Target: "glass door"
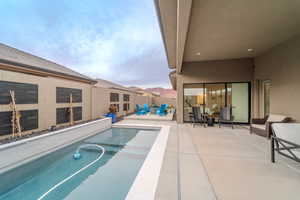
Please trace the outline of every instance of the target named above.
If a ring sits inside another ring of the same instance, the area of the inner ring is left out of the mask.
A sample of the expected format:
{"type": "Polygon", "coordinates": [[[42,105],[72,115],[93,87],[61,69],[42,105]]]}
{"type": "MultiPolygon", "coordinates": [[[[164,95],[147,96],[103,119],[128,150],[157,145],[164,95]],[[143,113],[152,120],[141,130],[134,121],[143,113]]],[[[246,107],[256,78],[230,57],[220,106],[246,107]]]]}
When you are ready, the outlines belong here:
{"type": "Polygon", "coordinates": [[[250,112],[249,107],[250,103],[249,96],[250,98],[249,89],[249,83],[229,83],[231,84],[227,84],[227,94],[228,92],[227,99],[227,104],[232,107],[232,114],[234,117],[234,122],[244,123],[248,123],[249,121],[249,114],[250,112]]]}
{"type": "Polygon", "coordinates": [[[219,84],[205,84],[205,113],[206,113],[212,116],[219,116],[221,108],[225,107],[226,105],[226,90],[225,83],[219,84]]]}
{"type": "Polygon", "coordinates": [[[184,86],[184,110],[183,115],[184,113],[184,120],[185,122],[189,122],[191,121],[189,112],[190,114],[192,111],[192,107],[200,107],[202,111],[204,108],[204,89],[203,84],[187,84],[185,85],[184,86]]]}
{"type": "Polygon", "coordinates": [[[232,114],[234,118],[234,122],[241,123],[249,123],[250,115],[250,83],[207,83],[203,84],[184,84],[184,122],[190,122],[190,114],[188,114],[192,112],[192,107],[200,107],[202,112],[209,115],[214,117],[218,117],[220,113],[221,108],[228,106],[232,108],[232,114]]]}

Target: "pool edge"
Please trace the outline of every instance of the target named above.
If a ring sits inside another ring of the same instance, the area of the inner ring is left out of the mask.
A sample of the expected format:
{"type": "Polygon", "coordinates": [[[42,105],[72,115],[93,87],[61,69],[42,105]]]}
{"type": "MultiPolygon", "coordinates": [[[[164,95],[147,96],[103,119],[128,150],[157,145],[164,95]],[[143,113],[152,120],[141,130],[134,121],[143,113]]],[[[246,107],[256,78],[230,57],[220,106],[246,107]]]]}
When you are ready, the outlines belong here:
{"type": "Polygon", "coordinates": [[[121,128],[127,127],[132,128],[136,127],[141,128],[141,127],[150,129],[157,128],[161,129],[153,145],[144,162],[133,183],[125,199],[126,200],[141,200],[139,199],[148,200],[154,200],[157,187],[163,162],[164,157],[167,145],[168,138],[170,130],[170,126],[164,125],[157,126],[153,125],[135,124],[137,125],[129,124],[123,124],[121,125],[115,125],[112,127],[123,127],[121,128]]]}

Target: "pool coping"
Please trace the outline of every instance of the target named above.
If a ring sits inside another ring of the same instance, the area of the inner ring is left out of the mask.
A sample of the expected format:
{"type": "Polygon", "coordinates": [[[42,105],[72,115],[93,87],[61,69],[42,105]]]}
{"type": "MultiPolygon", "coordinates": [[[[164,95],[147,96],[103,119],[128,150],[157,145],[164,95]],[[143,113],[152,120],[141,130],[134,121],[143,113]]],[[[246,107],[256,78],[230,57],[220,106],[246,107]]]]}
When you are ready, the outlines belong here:
{"type": "Polygon", "coordinates": [[[135,179],[127,195],[125,200],[154,200],[162,166],[163,160],[165,153],[167,145],[168,138],[170,130],[170,126],[164,125],[155,126],[155,125],[138,124],[134,125],[130,124],[121,124],[119,125],[114,125],[111,127],[134,128],[144,128],[155,129],[159,128],[160,131],[151,149],[146,158],[135,179]]]}
{"type": "Polygon", "coordinates": [[[1,150],[9,148],[23,144],[29,142],[40,139],[46,137],[47,137],[63,132],[75,129],[88,125],[96,123],[102,121],[108,120],[110,118],[103,118],[105,119],[100,119],[85,123],[77,125],[71,127],[65,128],[55,131],[50,132],[42,135],[36,136],[30,138],[24,139],[17,141],[6,144],[0,145],[0,150],[1,150]]]}
{"type": "MultiPolygon", "coordinates": [[[[6,166],[0,167],[0,174],[4,173],[8,171],[16,168],[30,162],[40,158],[49,154],[55,151],[63,148],[80,141],[84,139],[92,136],[98,133],[98,131],[93,131],[85,135],[68,141],[60,145],[55,145],[55,146],[44,151],[38,152],[30,157],[28,157],[17,160],[17,162],[12,163],[6,166]]],[[[66,132],[71,131],[74,129],[77,129],[81,127],[97,123],[104,121],[110,121],[110,127],[108,128],[104,128],[102,131],[106,130],[112,127],[111,122],[111,118],[103,118],[105,119],[101,119],[86,123],[77,125],[63,129],[56,131],[51,132],[46,134],[30,138],[19,141],[14,142],[0,146],[0,152],[16,146],[26,145],[28,142],[30,145],[30,142],[52,136],[57,134],[66,132]]]]}
{"type": "MultiPolygon", "coordinates": [[[[133,124],[132,124],[112,124],[109,128],[127,128],[148,129],[152,129],[160,130],[148,154],[127,194],[126,200],[154,200],[159,178],[164,156],[166,149],[170,128],[170,126],[162,125],[133,124]]],[[[3,173],[24,164],[32,161],[64,147],[81,140],[86,137],[93,136],[96,132],[91,132],[91,133],[79,138],[70,141],[60,146],[57,146],[44,152],[40,152],[28,159],[23,160],[15,164],[0,169],[0,173],[3,173]]],[[[95,123],[101,121],[107,120],[106,118],[98,120],[83,124],[56,131],[39,136],[18,141],[1,146],[0,151],[7,149],[11,147],[17,146],[28,143],[32,141],[57,134],[63,132],[79,128],[86,125],[95,123]]]]}

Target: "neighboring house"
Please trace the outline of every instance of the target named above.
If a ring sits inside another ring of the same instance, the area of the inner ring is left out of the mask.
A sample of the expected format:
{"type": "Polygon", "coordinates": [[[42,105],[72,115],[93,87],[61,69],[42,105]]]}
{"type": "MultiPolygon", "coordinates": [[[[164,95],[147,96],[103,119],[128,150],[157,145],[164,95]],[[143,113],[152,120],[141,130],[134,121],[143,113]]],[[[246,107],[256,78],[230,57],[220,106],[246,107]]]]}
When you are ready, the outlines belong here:
{"type": "MultiPolygon", "coordinates": [[[[130,89],[137,91],[143,95],[144,96],[151,97],[152,101],[152,103],[157,105],[166,104],[176,107],[176,95],[174,97],[174,90],[170,89],[158,88],[149,88],[143,89],[135,87],[130,87],[130,89]],[[171,94],[171,95],[168,94],[172,93],[171,94]],[[162,94],[164,95],[161,95],[162,94]]],[[[176,90],[175,93],[176,94],[176,90]]]]}
{"type": "Polygon", "coordinates": [[[143,96],[144,95],[140,92],[132,89],[106,80],[100,79],[96,79],[97,83],[96,82],[94,89],[94,90],[98,91],[93,93],[96,95],[102,95],[102,99],[107,99],[107,101],[105,101],[100,105],[95,105],[94,108],[100,112],[104,112],[104,110],[107,112],[110,105],[113,105],[117,107],[117,115],[120,116],[124,116],[133,113],[135,110],[135,104],[151,104],[151,97],[143,96]]]}
{"type": "Polygon", "coordinates": [[[100,79],[95,80],[72,70],[66,67],[50,61],[0,43],[0,138],[7,137],[12,133],[12,112],[10,91],[14,91],[15,95],[16,107],[21,115],[20,123],[22,132],[27,133],[49,129],[55,126],[64,126],[70,124],[70,114],[73,113],[73,117],[74,123],[100,118],[104,116],[109,110],[110,105],[115,105],[117,108],[117,115],[120,117],[135,112],[135,104],[152,104],[152,102],[162,102],[153,94],[154,97],[145,95],[141,92],[104,80],[100,79]],[[72,112],[69,111],[72,106],[72,112]],[[72,95],[72,103],[70,102],[72,95]]]}
{"type": "Polygon", "coordinates": [[[203,113],[218,113],[222,107],[228,106],[232,107],[236,123],[249,123],[252,117],[263,117],[271,113],[287,115],[300,122],[299,100],[300,96],[299,90],[300,84],[300,19],[299,5],[294,1],[270,1],[266,7],[260,0],[245,1],[235,0],[229,2],[212,0],[203,2],[196,0],[178,1],[174,0],[164,1],[155,0],[156,7],[168,62],[169,68],[174,69],[170,76],[173,87],[177,92],[177,122],[190,122],[189,114],[192,110],[192,106],[200,107],[203,113]]]}
{"type": "Polygon", "coordinates": [[[88,77],[63,66],[47,60],[16,49],[0,43],[0,137],[11,133],[11,108],[9,104],[11,102],[10,91],[14,91],[15,95],[16,105],[21,114],[21,127],[24,132],[28,131],[48,129],[52,126],[66,124],[69,120],[70,94],[73,96],[73,118],[75,122],[91,119],[92,112],[91,101],[91,86],[97,82],[88,77]]]}
{"type": "Polygon", "coordinates": [[[50,61],[2,44],[0,44],[0,137],[7,137],[12,131],[12,125],[11,121],[12,115],[11,100],[10,91],[14,91],[17,109],[21,115],[21,126],[22,132],[29,133],[33,131],[39,131],[51,128],[53,126],[70,125],[70,109],[72,105],[74,123],[103,117],[109,110],[109,105],[114,104],[118,109],[118,116],[123,116],[134,112],[135,108],[135,104],[151,104],[153,99],[144,96],[140,93],[114,83],[100,79],[95,80],[74,71],[68,68],[50,61]],[[71,97],[72,93],[72,104],[70,103],[71,97]]]}

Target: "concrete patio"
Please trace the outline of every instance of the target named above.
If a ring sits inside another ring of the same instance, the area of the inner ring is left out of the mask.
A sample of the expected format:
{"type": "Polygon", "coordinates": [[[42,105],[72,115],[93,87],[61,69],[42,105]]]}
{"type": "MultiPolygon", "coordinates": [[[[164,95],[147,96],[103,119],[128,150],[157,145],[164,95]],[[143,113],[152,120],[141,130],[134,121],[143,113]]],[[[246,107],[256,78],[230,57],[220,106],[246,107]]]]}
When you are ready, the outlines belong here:
{"type": "Polygon", "coordinates": [[[124,117],[124,119],[131,120],[148,120],[157,121],[155,120],[162,121],[172,121],[173,119],[173,117],[174,113],[172,112],[170,113],[165,114],[167,115],[162,116],[154,114],[149,113],[144,115],[140,115],[134,114],[124,117]]]}
{"type": "Polygon", "coordinates": [[[233,130],[228,127],[217,128],[217,127],[204,128],[199,126],[194,128],[189,124],[177,124],[177,122],[140,120],[122,120],[119,124],[165,124],[171,126],[171,132],[169,136],[167,148],[156,193],[156,200],[174,200],[178,199],[193,200],[197,200],[201,199],[210,200],[216,199],[221,200],[264,200],[268,199],[277,200],[287,199],[291,200],[295,199],[299,199],[300,194],[299,190],[300,186],[300,165],[292,161],[277,155],[277,161],[274,165],[270,162],[269,147],[269,141],[264,138],[254,135],[249,135],[249,130],[244,127],[237,127],[233,130]]]}

